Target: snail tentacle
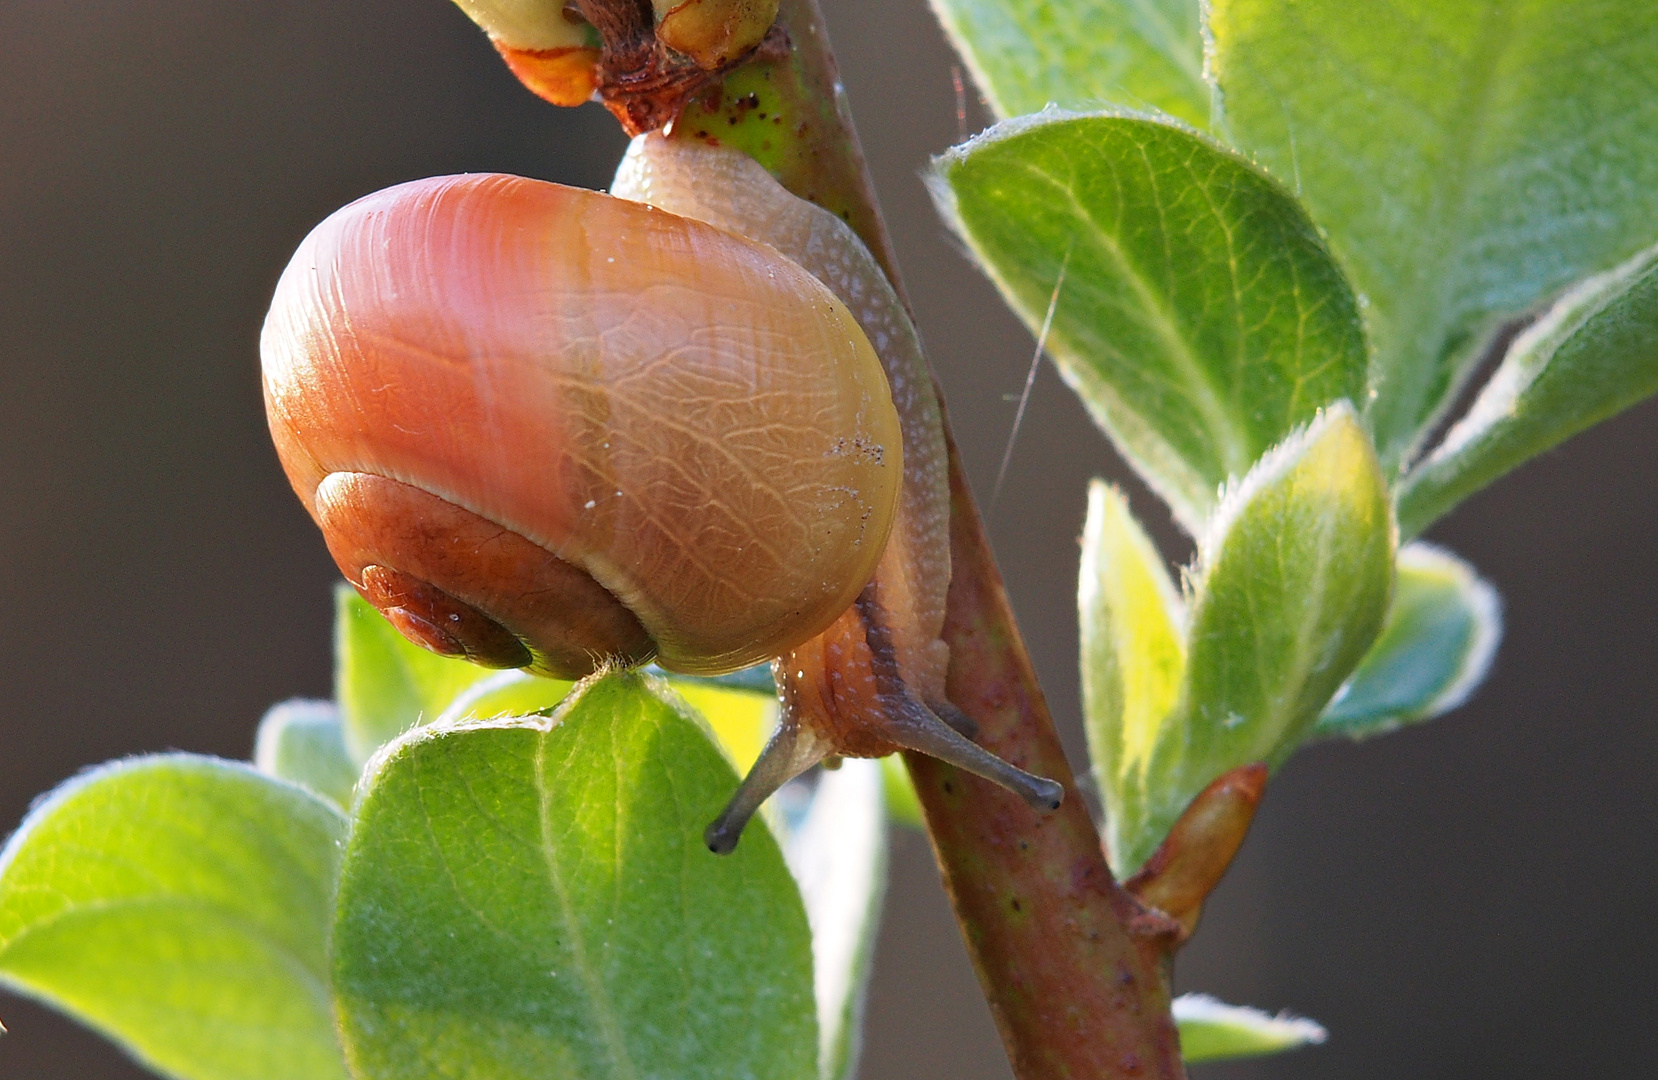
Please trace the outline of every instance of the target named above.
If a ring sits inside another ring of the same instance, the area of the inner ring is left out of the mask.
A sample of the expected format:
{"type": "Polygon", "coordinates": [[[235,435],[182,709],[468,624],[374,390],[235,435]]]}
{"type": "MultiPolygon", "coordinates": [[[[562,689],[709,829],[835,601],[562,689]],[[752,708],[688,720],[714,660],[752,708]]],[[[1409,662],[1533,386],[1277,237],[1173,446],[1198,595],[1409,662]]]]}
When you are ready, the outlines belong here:
{"type": "Polygon", "coordinates": [[[884,730],[889,738],[902,748],[922,753],[990,781],[1018,796],[1040,814],[1057,810],[1063,800],[1063,787],[1058,782],[1025,772],[970,740],[943,721],[929,708],[913,697],[904,694],[897,709],[885,718],[884,730]]]}
{"type": "Polygon", "coordinates": [[[954,705],[946,701],[929,700],[924,703],[926,708],[950,727],[967,739],[972,740],[977,738],[979,727],[976,721],[954,705]]]}
{"type": "Polygon", "coordinates": [[[808,727],[786,717],[776,730],[722,812],[704,831],[704,841],[711,852],[724,855],[734,850],[748,822],[768,798],[787,783],[806,772],[832,754],[832,748],[808,727]]]}

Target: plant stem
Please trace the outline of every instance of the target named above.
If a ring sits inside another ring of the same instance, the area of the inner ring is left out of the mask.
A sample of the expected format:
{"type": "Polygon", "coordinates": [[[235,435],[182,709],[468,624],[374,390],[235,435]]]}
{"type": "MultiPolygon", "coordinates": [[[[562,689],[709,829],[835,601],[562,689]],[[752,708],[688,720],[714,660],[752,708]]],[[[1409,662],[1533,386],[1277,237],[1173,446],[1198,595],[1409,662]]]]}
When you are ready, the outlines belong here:
{"type": "MultiPolygon", "coordinates": [[[[1099,836],[1080,798],[1005,593],[953,440],[950,445],[952,580],[944,635],[952,650],[948,697],[979,724],[979,742],[1008,762],[1066,785],[1067,800],[1055,814],[1042,818],[999,787],[920,754],[906,754],[947,890],[1016,1074],[1021,1080],[1184,1077],[1176,1030],[1169,1012],[1168,959],[1176,931],[1168,919],[1148,911],[1115,881],[1104,859],[1099,836]]],[[[784,0],[779,20],[794,46],[787,56],[747,64],[683,112],[671,135],[737,146],[761,162],[792,192],[826,207],[854,225],[902,295],[894,260],[815,0],[784,0]]]]}
{"type": "Polygon", "coordinates": [[[777,24],[786,30],[793,47],[786,56],[752,61],[727,74],[721,83],[689,104],[667,133],[671,137],[723,144],[743,151],[767,168],[787,190],[840,216],[857,232],[899,292],[903,293],[893,252],[815,0],[783,0],[777,24]]]}

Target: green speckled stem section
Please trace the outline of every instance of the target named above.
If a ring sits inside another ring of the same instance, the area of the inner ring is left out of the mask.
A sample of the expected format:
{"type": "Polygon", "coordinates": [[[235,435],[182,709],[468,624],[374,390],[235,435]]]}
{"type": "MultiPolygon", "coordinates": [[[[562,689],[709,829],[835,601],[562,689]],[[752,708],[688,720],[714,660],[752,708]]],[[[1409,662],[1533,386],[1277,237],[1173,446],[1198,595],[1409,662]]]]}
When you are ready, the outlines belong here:
{"type": "Polygon", "coordinates": [[[768,169],[789,191],[844,218],[858,233],[897,287],[896,264],[828,42],[822,17],[814,0],[783,0],[778,20],[793,46],[786,57],[754,60],[729,74],[723,82],[691,103],[669,132],[669,136],[740,148],[768,169]]]}
{"type": "MultiPolygon", "coordinates": [[[[1042,818],[1004,790],[922,755],[907,754],[945,884],[1018,1080],[1176,1079],[1184,1077],[1166,977],[1166,939],[1131,933],[1157,929],[1111,875],[1096,831],[1077,790],[1008,601],[953,441],[951,445],[951,549],[954,568],[945,633],[952,650],[948,696],[980,725],[979,742],[1015,765],[1065,783],[1067,799],[1058,812],[1042,818]]],[[[787,189],[844,217],[864,239],[901,292],[889,243],[814,0],[784,0],[779,20],[795,46],[787,59],[755,62],[731,74],[720,89],[690,106],[671,135],[741,148],[767,167],[787,189]]]]}

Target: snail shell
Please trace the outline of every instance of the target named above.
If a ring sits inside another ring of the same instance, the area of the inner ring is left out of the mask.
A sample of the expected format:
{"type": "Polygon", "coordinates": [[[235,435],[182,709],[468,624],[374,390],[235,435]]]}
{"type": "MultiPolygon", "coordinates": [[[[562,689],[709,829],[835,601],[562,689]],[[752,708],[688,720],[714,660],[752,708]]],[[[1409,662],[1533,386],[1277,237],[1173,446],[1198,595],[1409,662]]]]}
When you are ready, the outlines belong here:
{"type": "Polygon", "coordinates": [[[773,658],[784,716],[775,736],[706,838],[713,851],[730,851],[764,797],[823,758],[919,750],[1002,784],[1043,811],[1059,805],[1060,785],[1025,773],[970,741],[971,723],[944,696],[948,650],[941,638],[949,576],[947,457],[939,405],[913,326],[877,264],[843,221],[793,196],[743,154],[650,136],[635,141],[616,188],[669,209],[511,176],[448,177],[402,185],[349,205],[311,232],[282,276],[262,340],[268,418],[284,467],[347,578],[408,637],[441,653],[568,678],[612,660],[711,675],[773,658]]]}
{"type": "Polygon", "coordinates": [[[992,780],[1044,812],[1060,805],[1061,785],[1024,772],[972,743],[973,724],[945,695],[949,650],[942,636],[950,577],[948,452],[933,377],[903,303],[864,244],[844,220],[788,192],[759,164],[739,150],[647,133],[634,139],[613,183],[612,192],[767,243],[830,287],[856,317],[880,356],[902,428],[904,475],[893,534],[872,580],[854,605],[821,634],[782,654],[774,666],[784,713],[780,727],[736,797],[706,835],[711,849],[729,851],[747,818],[770,791],[827,755],[882,756],[903,748],[920,751],[992,780]]]}
{"type": "Polygon", "coordinates": [[[349,581],[408,635],[438,652],[570,678],[610,658],[635,663],[654,656],[670,670],[718,674],[777,656],[824,630],[855,601],[886,547],[903,467],[899,425],[881,365],[850,312],[817,280],[769,248],[714,228],[609,196],[521,178],[481,175],[422,180],[374,194],[337,212],[308,235],[280,280],[261,341],[268,419],[285,470],[349,581]]]}
{"type": "Polygon", "coordinates": [[[845,222],[830,212],[790,194],[761,165],[739,151],[651,134],[634,139],[618,170],[611,192],[764,242],[818,278],[848,306],[880,357],[902,430],[903,482],[892,538],[879,566],[880,598],[897,663],[911,689],[923,699],[942,702],[949,651],[941,639],[950,575],[948,462],[940,405],[917,333],[900,300],[869,251],[845,222]]]}

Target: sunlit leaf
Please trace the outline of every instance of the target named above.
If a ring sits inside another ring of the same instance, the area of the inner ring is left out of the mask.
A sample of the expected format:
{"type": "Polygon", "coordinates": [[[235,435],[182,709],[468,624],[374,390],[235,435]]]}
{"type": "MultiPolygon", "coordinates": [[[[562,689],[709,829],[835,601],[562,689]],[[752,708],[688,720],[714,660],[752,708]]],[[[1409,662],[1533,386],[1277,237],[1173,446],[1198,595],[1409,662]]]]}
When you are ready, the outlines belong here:
{"type": "Polygon", "coordinates": [[[300,785],[330,800],[343,809],[349,809],[358,771],[346,752],[339,712],[332,702],[296,699],[272,707],[261,720],[256,737],[254,763],[261,772],[300,785]]]}
{"type": "Polygon", "coordinates": [[[1463,499],[1530,458],[1658,391],[1658,247],[1647,249],[1613,271],[1588,279],[1563,296],[1545,317],[1517,338],[1466,416],[1450,430],[1441,445],[1406,477],[1398,496],[1401,530],[1414,536],[1463,499]]]}
{"type": "Polygon", "coordinates": [[[330,903],[346,820],[332,804],[241,764],[177,753],[125,760],[93,770],[59,787],[34,809],[0,855],[0,982],[52,1004],[120,1043],[149,1067],[184,1080],[345,1080],[346,1069],[334,1032],[325,949],[330,903]]]}
{"type": "Polygon", "coordinates": [[[1185,671],[1184,606],[1156,549],[1135,520],[1121,491],[1097,480],[1090,486],[1078,594],[1080,616],[1084,721],[1093,771],[1104,801],[1108,851],[1135,846],[1120,831],[1132,829],[1139,818],[1134,809],[1149,798],[1142,786],[1160,735],[1175,708],[1185,671]]]}
{"type": "Polygon", "coordinates": [[[1171,1008],[1180,1033],[1182,1056],[1187,1063],[1261,1056],[1325,1042],[1328,1036],[1324,1028],[1314,1021],[1281,1013],[1275,1016],[1254,1008],[1229,1005],[1205,994],[1186,994],[1175,999],[1171,1008]]]}
{"type": "Polygon", "coordinates": [[[522,671],[509,670],[492,672],[463,689],[434,720],[440,723],[453,723],[465,720],[529,715],[548,712],[557,706],[569,692],[573,683],[537,677],[522,671]]]}
{"type": "Polygon", "coordinates": [[[420,722],[430,722],[443,712],[463,689],[496,673],[465,661],[443,658],[409,642],[383,616],[346,585],[336,589],[335,668],[335,700],[341,711],[345,743],[352,760],[360,766],[383,744],[420,722]]]}
{"type": "Polygon", "coordinates": [[[735,788],[736,775],[701,725],[639,675],[614,674],[577,686],[554,716],[423,727],[387,747],[365,778],[342,873],[334,935],[335,982],[343,1036],[358,1080],[483,1076],[496,1080],[557,1077],[807,1078],[818,1074],[809,928],[796,888],[768,829],[750,828],[729,858],[709,854],[701,834],[735,788]]]}
{"type": "Polygon", "coordinates": [[[1192,124],[1206,125],[1210,111],[1210,91],[1202,75],[1203,53],[1198,0],[931,0],[932,6],[990,104],[1000,119],[1035,112],[1050,104],[1079,109],[1110,105],[1157,108],[1192,124]]]}
{"type": "Polygon", "coordinates": [[[1211,66],[1226,112],[1222,127],[1234,143],[1299,193],[1369,304],[1368,319],[1376,351],[1369,416],[1382,459],[1391,470],[1450,399],[1498,319],[1533,308],[1584,275],[1608,270],[1658,239],[1658,22],[1648,4],[1616,0],[1494,0],[1480,4],[1425,0],[1210,0],[1211,66]]]}
{"type": "Polygon", "coordinates": [[[1004,124],[937,160],[936,191],[943,211],[1019,314],[1035,329],[1055,305],[1047,350],[1098,422],[1190,530],[1197,531],[1214,503],[1219,485],[1248,471],[1258,457],[1327,404],[1362,394],[1367,356],[1354,297],[1304,212],[1288,193],[1246,161],[1190,130],[1133,116],[1047,114],[1004,124]]]}
{"type": "Polygon", "coordinates": [[[753,765],[777,724],[779,707],[775,692],[763,693],[731,688],[699,681],[670,678],[669,683],[681,697],[701,714],[739,771],[745,773],[753,765]]]}
{"type": "Polygon", "coordinates": [[[1387,610],[1394,573],[1395,531],[1388,494],[1372,445],[1349,406],[1341,402],[1273,450],[1242,481],[1231,486],[1200,541],[1187,636],[1185,679],[1176,715],[1160,728],[1157,743],[1138,771],[1118,770],[1123,823],[1113,830],[1112,863],[1121,873],[1139,868],[1194,796],[1219,775],[1234,767],[1260,761],[1276,766],[1293,751],[1376,638],[1387,610]]]}
{"type": "Polygon", "coordinates": [[[1502,634],[1501,606],[1497,591],[1466,563],[1447,551],[1417,542],[1400,549],[1395,591],[1384,627],[1357,670],[1318,721],[1314,734],[1362,738],[1435,717],[1459,706],[1480,684],[1489,668],[1502,634]]]}

